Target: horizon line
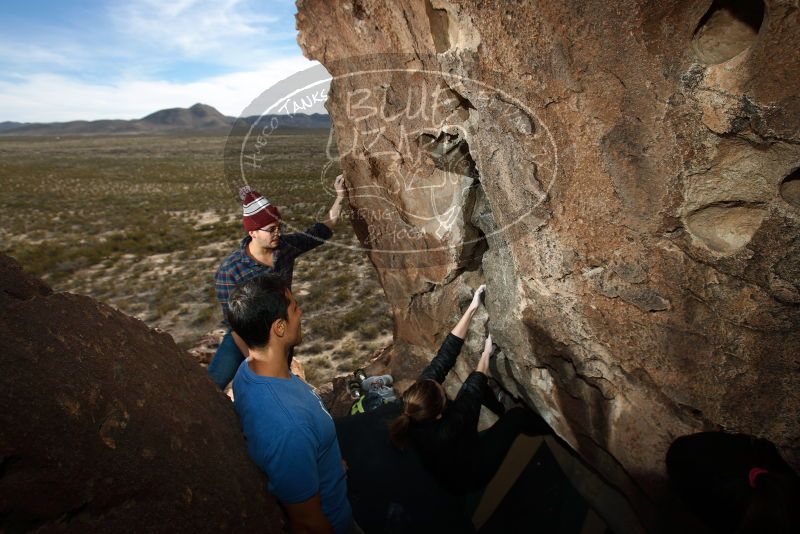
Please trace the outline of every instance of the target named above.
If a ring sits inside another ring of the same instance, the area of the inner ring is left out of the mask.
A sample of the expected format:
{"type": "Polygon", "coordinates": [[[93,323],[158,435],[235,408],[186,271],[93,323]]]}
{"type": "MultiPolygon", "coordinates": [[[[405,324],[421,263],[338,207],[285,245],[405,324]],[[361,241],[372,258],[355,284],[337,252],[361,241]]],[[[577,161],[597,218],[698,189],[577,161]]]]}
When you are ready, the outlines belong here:
{"type": "MultiPolygon", "coordinates": [[[[63,124],[73,122],[123,121],[129,121],[142,120],[151,115],[158,112],[163,111],[176,109],[181,110],[188,110],[196,104],[188,107],[175,107],[159,109],[141,117],[128,119],[120,118],[79,119],[29,122],[25,121],[7,120],[0,120],[0,124],[6,124],[11,123],[25,125],[52,124],[63,124]]],[[[263,116],[284,116],[288,117],[300,115],[310,116],[315,115],[330,116],[328,112],[322,113],[317,112],[313,113],[275,113],[263,114],[263,116]]],[[[212,108],[225,117],[234,119],[255,117],[256,115],[236,116],[223,114],[212,105],[202,104],[212,108]]]]}

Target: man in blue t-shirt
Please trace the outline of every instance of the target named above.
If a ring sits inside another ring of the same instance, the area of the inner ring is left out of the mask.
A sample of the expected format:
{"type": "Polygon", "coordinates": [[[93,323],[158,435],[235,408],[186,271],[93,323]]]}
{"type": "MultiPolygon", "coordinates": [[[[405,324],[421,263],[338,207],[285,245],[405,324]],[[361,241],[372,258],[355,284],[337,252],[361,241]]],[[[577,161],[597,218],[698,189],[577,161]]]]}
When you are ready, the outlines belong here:
{"type": "Polygon", "coordinates": [[[311,387],[290,372],[288,360],[290,349],[302,341],[300,321],[302,312],[283,279],[278,274],[265,274],[243,284],[230,295],[227,314],[232,329],[246,343],[250,356],[241,363],[233,381],[234,407],[240,419],[250,456],[267,475],[269,491],[275,495],[287,510],[293,532],[335,532],[339,534],[360,531],[353,521],[351,508],[347,498],[347,482],[333,420],[311,387]]]}

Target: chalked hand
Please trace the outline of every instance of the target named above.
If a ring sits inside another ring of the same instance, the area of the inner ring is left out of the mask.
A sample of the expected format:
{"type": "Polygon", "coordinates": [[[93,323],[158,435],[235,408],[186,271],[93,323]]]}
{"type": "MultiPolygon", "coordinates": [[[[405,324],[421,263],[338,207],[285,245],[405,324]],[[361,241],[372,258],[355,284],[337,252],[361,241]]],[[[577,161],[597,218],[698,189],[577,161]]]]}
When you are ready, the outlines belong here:
{"type": "Polygon", "coordinates": [[[486,286],[487,285],[483,284],[477,288],[473,296],[472,301],[470,305],[470,309],[475,310],[478,308],[481,302],[481,299],[485,292],[486,286]]]}
{"type": "Polygon", "coordinates": [[[485,341],[482,356],[488,357],[487,358],[492,356],[494,352],[493,350],[493,346],[491,334],[490,333],[485,341]]]}
{"type": "Polygon", "coordinates": [[[484,349],[479,360],[476,370],[477,371],[489,376],[489,361],[493,353],[492,346],[492,340],[491,335],[488,335],[484,345],[484,349]]]}
{"type": "Polygon", "coordinates": [[[344,197],[347,189],[344,179],[343,175],[340,174],[335,178],[334,183],[334,188],[338,197],[340,198],[344,197]]]}

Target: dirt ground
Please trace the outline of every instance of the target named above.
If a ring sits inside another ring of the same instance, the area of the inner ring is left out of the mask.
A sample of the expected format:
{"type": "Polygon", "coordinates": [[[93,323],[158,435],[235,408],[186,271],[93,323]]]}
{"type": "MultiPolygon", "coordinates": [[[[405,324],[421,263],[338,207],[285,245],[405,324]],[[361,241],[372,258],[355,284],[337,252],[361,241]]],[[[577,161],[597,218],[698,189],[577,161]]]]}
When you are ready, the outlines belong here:
{"type": "MultiPolygon", "coordinates": [[[[3,251],[17,258],[26,270],[40,276],[56,290],[90,295],[171,334],[180,346],[195,349],[201,362],[219,335],[221,312],[214,295],[213,274],[225,256],[238,247],[242,237],[241,210],[224,178],[222,152],[226,139],[220,136],[131,136],[77,137],[55,138],[0,137],[0,239],[3,251]]],[[[392,318],[375,273],[346,219],[341,220],[331,241],[297,259],[293,287],[304,312],[304,342],[296,352],[310,383],[317,385],[360,366],[377,349],[392,342],[392,318]]],[[[334,201],[328,183],[337,169],[326,166],[327,131],[312,130],[273,135],[264,171],[251,184],[282,209],[284,221],[291,230],[305,230],[334,201]]]]}

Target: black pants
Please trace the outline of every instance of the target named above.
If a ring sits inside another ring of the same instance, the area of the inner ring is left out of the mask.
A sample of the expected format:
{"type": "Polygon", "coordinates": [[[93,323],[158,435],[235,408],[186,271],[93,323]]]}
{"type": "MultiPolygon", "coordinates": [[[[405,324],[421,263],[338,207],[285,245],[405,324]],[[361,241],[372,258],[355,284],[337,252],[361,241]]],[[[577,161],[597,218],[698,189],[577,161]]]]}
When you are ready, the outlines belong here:
{"type": "Polygon", "coordinates": [[[531,436],[548,434],[552,433],[551,429],[539,415],[528,409],[517,407],[505,412],[493,426],[479,434],[478,455],[473,469],[476,476],[476,481],[480,487],[485,486],[498,470],[515,439],[521,434],[525,434],[531,436]]]}

